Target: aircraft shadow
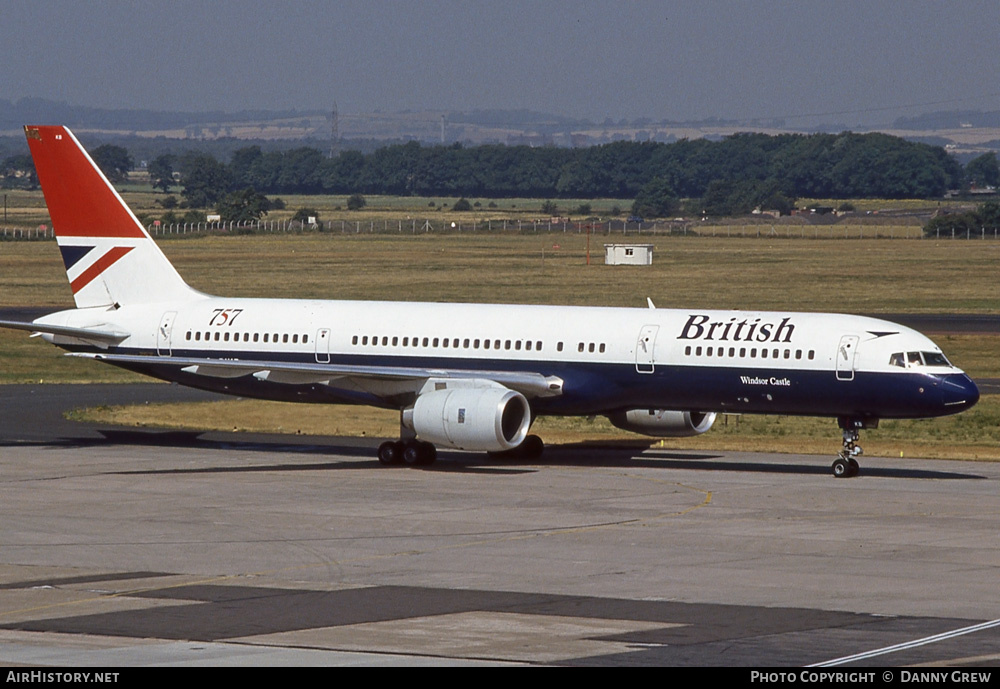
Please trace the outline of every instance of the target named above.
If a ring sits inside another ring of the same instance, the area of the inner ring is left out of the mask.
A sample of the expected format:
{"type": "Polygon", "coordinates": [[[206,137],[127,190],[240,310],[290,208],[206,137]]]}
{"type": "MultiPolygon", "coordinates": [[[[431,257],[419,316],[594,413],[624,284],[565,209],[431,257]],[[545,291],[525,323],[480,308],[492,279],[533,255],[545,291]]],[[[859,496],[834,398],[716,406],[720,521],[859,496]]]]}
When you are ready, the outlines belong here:
{"type": "MultiPolygon", "coordinates": [[[[544,466],[566,466],[625,469],[635,468],[713,472],[731,472],[798,475],[828,475],[831,468],[824,457],[816,457],[816,464],[780,462],[781,455],[766,455],[778,461],[733,461],[718,453],[662,450],[650,451],[653,442],[638,441],[585,442],[547,445],[543,456],[536,458],[519,458],[511,455],[443,450],[436,463],[419,470],[435,472],[512,475],[534,473],[544,466]]],[[[310,462],[258,464],[241,466],[149,469],[109,472],[121,475],[148,474],[209,474],[377,469],[385,471],[413,469],[405,466],[383,467],[374,456],[375,438],[346,444],[343,438],[262,434],[233,434],[232,438],[204,437],[205,433],[194,431],[99,429],[100,437],[4,442],[0,441],[0,446],[43,446],[64,448],[131,445],[147,447],[184,447],[223,450],[294,453],[310,456],[335,456],[344,459],[323,463],[310,462]]],[[[987,478],[983,475],[938,470],[877,466],[878,458],[862,464],[860,477],[969,480],[987,478]]]]}

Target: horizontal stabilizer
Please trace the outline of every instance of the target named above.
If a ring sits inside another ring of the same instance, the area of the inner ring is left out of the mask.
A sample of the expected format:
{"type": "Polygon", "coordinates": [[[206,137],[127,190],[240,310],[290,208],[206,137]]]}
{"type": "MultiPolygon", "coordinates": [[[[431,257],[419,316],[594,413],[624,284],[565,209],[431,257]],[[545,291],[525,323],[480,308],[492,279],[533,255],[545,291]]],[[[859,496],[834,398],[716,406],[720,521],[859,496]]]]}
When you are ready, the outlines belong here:
{"type": "Polygon", "coordinates": [[[0,321],[0,327],[38,333],[69,337],[107,345],[119,343],[129,337],[130,333],[117,330],[103,330],[96,328],[83,328],[67,326],[51,325],[29,322],[7,321],[0,321]]]}

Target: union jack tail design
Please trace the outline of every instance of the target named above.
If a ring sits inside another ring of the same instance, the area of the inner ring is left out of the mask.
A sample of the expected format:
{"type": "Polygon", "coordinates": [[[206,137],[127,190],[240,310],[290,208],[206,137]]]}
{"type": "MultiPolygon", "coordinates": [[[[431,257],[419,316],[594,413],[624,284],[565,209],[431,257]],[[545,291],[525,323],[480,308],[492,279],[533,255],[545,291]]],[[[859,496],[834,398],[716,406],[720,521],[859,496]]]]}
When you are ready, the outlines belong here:
{"type": "Polygon", "coordinates": [[[59,126],[25,126],[25,132],[77,307],[117,307],[125,304],[150,303],[190,299],[200,295],[185,283],[105,176],[69,129],[59,126]]]}

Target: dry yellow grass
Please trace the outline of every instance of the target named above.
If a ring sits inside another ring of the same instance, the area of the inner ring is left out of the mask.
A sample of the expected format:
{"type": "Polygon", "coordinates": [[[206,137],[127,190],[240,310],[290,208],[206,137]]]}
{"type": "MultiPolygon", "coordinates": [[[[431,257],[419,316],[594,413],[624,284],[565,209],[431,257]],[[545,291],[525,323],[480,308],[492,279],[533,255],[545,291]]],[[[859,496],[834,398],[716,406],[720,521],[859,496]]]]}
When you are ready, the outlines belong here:
{"type": "MultiPolygon", "coordinates": [[[[219,402],[93,408],[74,412],[74,418],[91,422],[139,427],[176,428],[230,432],[245,431],[307,435],[324,435],[387,438],[398,436],[398,412],[363,407],[311,405],[239,399],[219,402]]],[[[761,451],[793,453],[832,454],[839,450],[839,431],[834,420],[810,418],[720,415],[713,429],[703,436],[663,440],[648,439],[617,429],[605,419],[542,417],[531,428],[549,444],[625,440],[677,449],[761,451]]],[[[986,397],[978,406],[962,415],[931,420],[883,421],[878,431],[864,432],[862,442],[868,456],[1000,460],[1000,397],[986,397]]]]}

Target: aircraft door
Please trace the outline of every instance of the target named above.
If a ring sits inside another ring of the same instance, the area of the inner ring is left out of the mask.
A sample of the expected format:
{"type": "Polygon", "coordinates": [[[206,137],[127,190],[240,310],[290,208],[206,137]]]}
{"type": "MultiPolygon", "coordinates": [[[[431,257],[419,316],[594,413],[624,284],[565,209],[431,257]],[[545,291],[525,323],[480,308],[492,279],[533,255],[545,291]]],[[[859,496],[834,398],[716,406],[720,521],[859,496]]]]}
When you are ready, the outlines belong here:
{"type": "Polygon", "coordinates": [[[171,356],[171,338],[173,325],[177,312],[171,311],[164,313],[157,331],[157,354],[160,356],[171,356]]]}
{"type": "Polygon", "coordinates": [[[315,358],[317,363],[330,363],[330,355],[329,348],[331,332],[329,328],[322,328],[317,331],[315,343],[315,358]]]}
{"type": "Polygon", "coordinates": [[[658,325],[645,325],[641,329],[637,340],[635,354],[636,360],[636,369],[638,373],[648,374],[653,373],[655,368],[654,359],[655,343],[656,337],[659,327],[658,325]]]}
{"type": "Polygon", "coordinates": [[[846,381],[850,381],[854,380],[855,364],[858,344],[860,338],[856,335],[844,335],[840,341],[836,357],[836,376],[838,380],[846,381]]]}

